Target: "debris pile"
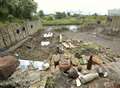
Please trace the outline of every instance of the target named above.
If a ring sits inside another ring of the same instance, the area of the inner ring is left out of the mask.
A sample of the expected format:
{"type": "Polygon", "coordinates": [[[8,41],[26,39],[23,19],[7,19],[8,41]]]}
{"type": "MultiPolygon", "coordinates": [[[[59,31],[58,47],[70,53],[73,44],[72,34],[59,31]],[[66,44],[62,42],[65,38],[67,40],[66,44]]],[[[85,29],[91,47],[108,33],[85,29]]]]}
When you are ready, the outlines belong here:
{"type": "MultiPolygon", "coordinates": [[[[116,79],[111,80],[112,71],[111,73],[111,71],[106,65],[114,62],[114,65],[118,59],[116,56],[111,54],[111,52],[107,51],[108,50],[96,44],[94,44],[90,42],[79,41],[71,40],[62,40],[62,42],[60,45],[64,46],[63,53],[59,53],[59,51],[57,54],[53,55],[52,60],[51,62],[55,62],[51,65],[53,65],[52,71],[52,73],[54,68],[54,74],[52,79],[54,79],[51,85],[55,87],[53,88],[74,88],[81,87],[86,88],[87,86],[91,88],[94,88],[89,86],[96,84],[94,85],[97,85],[93,87],[95,88],[101,88],[101,86],[98,81],[101,81],[102,86],[103,86],[102,88],[110,87],[117,88],[117,87],[119,88],[120,83],[116,81],[120,80],[120,79],[116,80],[116,79]],[[113,83],[113,85],[105,85],[106,83],[111,84],[109,83],[113,83]],[[73,41],[77,42],[75,45],[73,41]],[[106,80],[106,79],[110,81],[108,83],[106,80]],[[71,47],[71,45],[73,46],[75,47],[71,47]],[[115,84],[114,81],[116,82],[115,84]],[[102,78],[102,82],[101,80],[102,78]],[[110,59],[112,60],[109,60],[110,59]]],[[[115,74],[119,72],[119,70],[115,73],[115,74]]],[[[110,67],[112,67],[111,64],[110,67]]],[[[50,84],[45,84],[48,85],[50,84]]],[[[51,88],[53,87],[48,87],[51,88]]]]}
{"type": "Polygon", "coordinates": [[[63,39],[63,38],[62,34],[56,35],[54,33],[48,32],[49,33],[45,33],[41,36],[40,34],[36,34],[33,38],[30,39],[24,44],[12,53],[16,56],[18,60],[10,59],[11,58],[15,58],[10,56],[1,57],[0,60],[1,65],[0,66],[0,73],[1,77],[7,77],[8,79],[0,83],[0,87],[5,88],[57,88],[81,88],[79,87],[86,88],[119,88],[120,86],[120,82],[119,84],[120,78],[120,74],[119,76],[120,68],[119,70],[120,66],[119,67],[120,62],[119,58],[115,55],[111,54],[111,52],[104,48],[96,44],[94,44],[90,42],[86,42],[78,40],[71,40],[63,39]]]}

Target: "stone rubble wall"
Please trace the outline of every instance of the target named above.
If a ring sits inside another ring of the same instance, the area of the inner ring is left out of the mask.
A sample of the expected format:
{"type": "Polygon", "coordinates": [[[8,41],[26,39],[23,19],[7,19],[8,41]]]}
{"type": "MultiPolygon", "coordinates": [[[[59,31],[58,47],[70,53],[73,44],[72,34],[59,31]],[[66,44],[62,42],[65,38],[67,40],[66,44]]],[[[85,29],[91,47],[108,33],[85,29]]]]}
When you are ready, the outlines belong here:
{"type": "Polygon", "coordinates": [[[11,23],[8,25],[6,25],[2,27],[0,27],[0,49],[5,48],[7,48],[11,46],[12,45],[13,45],[27,37],[27,36],[32,35],[38,31],[38,30],[42,29],[42,25],[40,21],[32,21],[30,22],[25,22],[21,24],[15,23],[11,23]]]}

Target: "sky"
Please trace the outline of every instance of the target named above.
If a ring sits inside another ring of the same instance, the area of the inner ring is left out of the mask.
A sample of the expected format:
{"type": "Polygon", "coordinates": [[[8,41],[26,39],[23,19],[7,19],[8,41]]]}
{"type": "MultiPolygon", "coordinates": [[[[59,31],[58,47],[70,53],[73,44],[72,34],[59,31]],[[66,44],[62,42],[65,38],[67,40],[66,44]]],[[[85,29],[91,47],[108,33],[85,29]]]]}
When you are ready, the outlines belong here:
{"type": "Polygon", "coordinates": [[[36,3],[37,1],[38,7],[38,11],[41,10],[42,10],[47,14],[49,14],[54,13],[59,11],[60,12],[64,12],[62,11],[69,12],[73,12],[85,14],[90,14],[97,13],[103,15],[108,13],[106,12],[110,9],[119,9],[120,7],[120,0],[35,0],[36,3]]]}

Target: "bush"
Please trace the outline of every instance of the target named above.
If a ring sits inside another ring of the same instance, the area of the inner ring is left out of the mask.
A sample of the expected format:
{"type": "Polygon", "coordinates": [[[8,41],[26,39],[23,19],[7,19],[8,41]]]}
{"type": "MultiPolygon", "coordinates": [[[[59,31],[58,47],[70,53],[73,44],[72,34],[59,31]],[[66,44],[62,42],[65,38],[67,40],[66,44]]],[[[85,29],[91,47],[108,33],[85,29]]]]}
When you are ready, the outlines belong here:
{"type": "Polygon", "coordinates": [[[42,18],[45,19],[43,20],[50,21],[54,19],[50,16],[46,16],[42,18]]]}

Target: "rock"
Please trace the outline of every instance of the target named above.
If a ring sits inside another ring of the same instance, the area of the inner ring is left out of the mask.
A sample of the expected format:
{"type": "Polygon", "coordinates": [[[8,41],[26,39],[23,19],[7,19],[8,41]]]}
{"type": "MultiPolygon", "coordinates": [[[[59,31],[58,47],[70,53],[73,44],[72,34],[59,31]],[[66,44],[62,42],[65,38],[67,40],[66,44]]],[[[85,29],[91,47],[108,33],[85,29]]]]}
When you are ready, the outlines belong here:
{"type": "Polygon", "coordinates": [[[71,58],[72,65],[74,66],[78,66],[79,64],[79,60],[76,58],[71,58]]]}
{"type": "Polygon", "coordinates": [[[80,60],[73,55],[74,54],[68,53],[64,53],[64,58],[70,59],[73,66],[77,66],[80,65],[79,61],[80,60]]]}
{"type": "Polygon", "coordinates": [[[80,58],[81,58],[80,52],[79,54],[77,51],[77,54],[76,52],[74,56],[79,59],[80,58]]]}
{"type": "Polygon", "coordinates": [[[93,55],[92,61],[96,64],[101,65],[103,62],[99,56],[95,55],[93,55]]]}
{"type": "Polygon", "coordinates": [[[43,69],[46,70],[48,70],[50,66],[49,63],[44,63],[43,65],[43,69]]]}
{"type": "Polygon", "coordinates": [[[77,87],[81,86],[81,83],[79,79],[77,77],[76,82],[77,87]]]}
{"type": "Polygon", "coordinates": [[[76,69],[74,68],[72,68],[67,71],[68,75],[68,77],[73,78],[71,79],[75,79],[79,77],[79,74],[78,74],[76,69]]]}
{"type": "Polygon", "coordinates": [[[61,33],[59,36],[59,42],[62,43],[63,38],[61,33]]]}
{"type": "Polygon", "coordinates": [[[62,43],[64,47],[68,49],[69,48],[70,48],[69,44],[68,44],[65,42],[62,43]]]}
{"type": "Polygon", "coordinates": [[[75,48],[77,46],[75,46],[70,42],[64,42],[62,43],[64,47],[68,49],[75,48]]]}
{"type": "Polygon", "coordinates": [[[64,53],[64,49],[63,45],[59,44],[56,49],[56,52],[59,54],[63,54],[64,53]]]}
{"type": "Polygon", "coordinates": [[[78,72],[81,72],[82,71],[82,67],[80,66],[77,67],[78,72]]]}
{"type": "Polygon", "coordinates": [[[91,55],[88,61],[87,65],[87,69],[90,70],[92,69],[92,65],[94,64],[101,65],[103,64],[103,62],[100,58],[99,56],[95,55],[91,55]]]}
{"type": "Polygon", "coordinates": [[[71,42],[67,43],[69,44],[70,48],[75,48],[75,47],[71,42]]]}
{"type": "Polygon", "coordinates": [[[19,64],[19,61],[13,56],[3,56],[5,57],[0,57],[0,79],[4,80],[5,79],[6,79],[12,75],[15,71],[19,64]]]}
{"type": "Polygon", "coordinates": [[[41,46],[47,46],[51,43],[49,41],[41,41],[41,46]]]}
{"type": "Polygon", "coordinates": [[[80,62],[81,65],[86,65],[88,62],[89,57],[84,55],[81,55],[80,62]]]}
{"type": "Polygon", "coordinates": [[[81,79],[80,79],[83,84],[91,81],[99,77],[98,73],[90,73],[86,75],[85,74],[82,78],[81,76],[81,79]]]}
{"type": "Polygon", "coordinates": [[[61,59],[59,62],[59,67],[61,71],[65,72],[71,68],[71,63],[70,59],[61,59]]]}
{"type": "Polygon", "coordinates": [[[59,63],[60,57],[60,55],[58,53],[57,55],[53,55],[52,58],[51,65],[56,67],[59,63]]]}
{"type": "Polygon", "coordinates": [[[49,38],[53,37],[53,33],[52,32],[49,32],[44,34],[43,35],[44,38],[49,38]]]}

